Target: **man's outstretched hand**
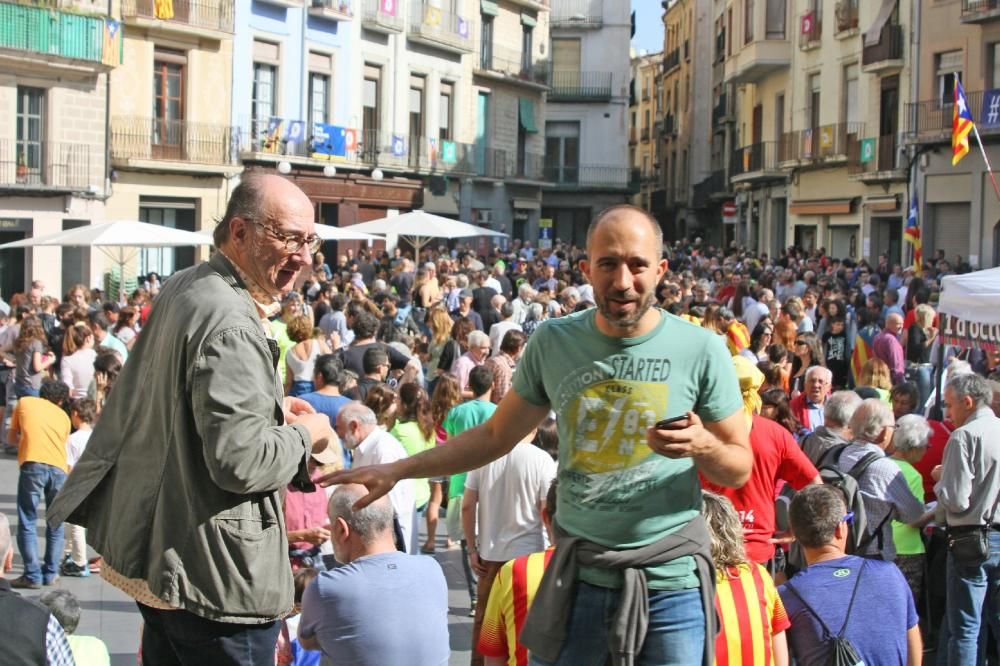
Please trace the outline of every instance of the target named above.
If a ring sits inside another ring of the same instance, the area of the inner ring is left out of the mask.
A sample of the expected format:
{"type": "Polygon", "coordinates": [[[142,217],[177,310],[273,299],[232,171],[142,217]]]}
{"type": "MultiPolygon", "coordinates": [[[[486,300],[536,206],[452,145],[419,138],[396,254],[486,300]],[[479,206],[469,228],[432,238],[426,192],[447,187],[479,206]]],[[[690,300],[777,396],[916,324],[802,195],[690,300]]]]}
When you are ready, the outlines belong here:
{"type": "Polygon", "coordinates": [[[388,493],[399,479],[394,464],[383,464],[338,471],[321,477],[315,481],[324,487],[349,483],[363,485],[368,489],[369,493],[358,500],[353,507],[356,512],[388,493]]]}

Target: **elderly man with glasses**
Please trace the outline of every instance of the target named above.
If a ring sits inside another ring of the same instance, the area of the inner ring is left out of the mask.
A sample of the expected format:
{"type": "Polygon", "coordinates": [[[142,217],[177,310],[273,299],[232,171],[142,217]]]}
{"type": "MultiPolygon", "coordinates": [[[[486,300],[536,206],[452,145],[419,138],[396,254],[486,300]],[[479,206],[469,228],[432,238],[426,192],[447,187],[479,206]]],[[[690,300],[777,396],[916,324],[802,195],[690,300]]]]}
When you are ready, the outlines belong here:
{"type": "Polygon", "coordinates": [[[292,182],[274,175],[246,175],[236,188],[213,237],[218,251],[210,260],[176,274],[165,284],[85,450],[48,514],[51,525],[67,521],[87,528],[88,542],[103,558],[101,576],[136,600],[144,620],[142,651],[145,664],[273,664],[280,619],[292,608],[293,583],[288,561],[281,496],[290,482],[301,490],[314,490],[306,467],[311,454],[322,451],[333,435],[329,419],[300,399],[284,398],[277,370],[279,350],[267,321],[281,310],[280,297],[291,291],[301,268],[312,265],[311,253],[317,246],[311,201],[292,182]]]}
{"type": "Polygon", "coordinates": [[[896,424],[891,408],[883,400],[872,398],[863,401],[854,412],[848,424],[854,440],[841,453],[837,463],[841,472],[848,473],[858,465],[870,462],[856,479],[864,504],[869,538],[867,547],[861,555],[892,561],[896,555],[892,526],[892,519],[920,529],[934,517],[932,511],[925,514],[924,505],[913,493],[902,470],[886,453],[892,443],[896,424]]]}
{"type": "Polygon", "coordinates": [[[825,407],[832,385],[832,374],[830,369],[817,365],[811,367],[805,372],[804,391],[791,400],[790,407],[796,417],[805,428],[811,433],[825,424],[825,407]]]}

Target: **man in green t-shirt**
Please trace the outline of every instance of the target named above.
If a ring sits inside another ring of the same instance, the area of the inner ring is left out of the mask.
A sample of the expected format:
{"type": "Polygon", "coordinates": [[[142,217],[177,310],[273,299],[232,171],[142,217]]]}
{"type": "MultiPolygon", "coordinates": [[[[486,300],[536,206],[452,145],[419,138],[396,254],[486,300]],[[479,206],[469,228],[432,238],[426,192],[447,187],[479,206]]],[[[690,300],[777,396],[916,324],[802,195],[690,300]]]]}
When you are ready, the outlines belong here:
{"type": "MultiPolygon", "coordinates": [[[[493,381],[493,372],[486,366],[478,366],[469,371],[469,388],[476,397],[452,408],[448,413],[442,424],[450,439],[487,421],[496,410],[496,405],[490,401],[493,381]]],[[[475,613],[477,602],[477,580],[469,561],[469,545],[463,537],[461,517],[461,509],[467,471],[462,471],[450,476],[448,493],[449,499],[446,517],[449,537],[460,539],[463,567],[469,589],[471,605],[470,615],[475,613]]]]}
{"type": "MultiPolygon", "coordinates": [[[[560,438],[557,554],[566,546],[601,551],[609,558],[640,559],[637,547],[652,546],[640,552],[656,551],[677,532],[697,523],[701,502],[698,473],[719,486],[741,486],[749,477],[752,461],[741,396],[730,357],[720,336],[654,308],[655,290],[667,269],[660,226],[646,211],[630,205],[618,205],[601,212],[588,229],[587,256],[579,265],[592,287],[597,308],[544,322],[531,336],[510,391],[487,422],[424,454],[388,465],[331,475],[327,483],[364,483],[371,492],[358,506],[386,493],[398,479],[446,474],[479,467],[507,453],[553,410],[557,415],[560,438]],[[654,427],[659,420],[681,416],[685,419],[664,429],[654,427]]],[[[608,650],[629,641],[637,664],[693,664],[709,659],[714,636],[706,641],[706,616],[692,557],[658,558],[650,565],[631,565],[646,577],[648,608],[634,591],[638,578],[607,569],[581,566],[565,610],[564,637],[550,631],[542,643],[527,643],[535,664],[603,663],[608,650]],[[620,605],[636,611],[639,623],[617,615],[609,621],[607,611],[620,605]]]]}
{"type": "MultiPolygon", "coordinates": [[[[923,480],[921,473],[912,466],[921,460],[926,450],[931,430],[925,418],[915,414],[907,414],[897,419],[892,441],[892,460],[898,465],[911,492],[921,503],[925,502],[923,480]]],[[[892,534],[896,552],[895,563],[903,574],[914,597],[914,603],[919,607],[923,582],[926,549],[922,538],[920,529],[897,520],[892,520],[892,534]]]]}

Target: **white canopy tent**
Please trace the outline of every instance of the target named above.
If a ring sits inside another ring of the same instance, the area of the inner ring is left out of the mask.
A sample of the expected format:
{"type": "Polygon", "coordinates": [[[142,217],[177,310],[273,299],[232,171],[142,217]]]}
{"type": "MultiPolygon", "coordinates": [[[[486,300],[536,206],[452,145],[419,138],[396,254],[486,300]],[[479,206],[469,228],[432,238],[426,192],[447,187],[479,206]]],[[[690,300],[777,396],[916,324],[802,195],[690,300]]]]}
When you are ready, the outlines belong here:
{"type": "MultiPolygon", "coordinates": [[[[315,232],[323,241],[350,241],[354,240],[367,241],[384,240],[379,236],[355,231],[353,227],[340,227],[329,225],[315,224],[315,232]]],[[[195,232],[206,239],[204,244],[214,244],[213,233],[211,230],[195,232]]]]}
{"type": "Polygon", "coordinates": [[[0,245],[0,250],[33,247],[97,247],[113,262],[118,265],[121,284],[125,283],[125,266],[135,258],[140,249],[210,245],[212,241],[210,235],[130,220],[119,220],[93,224],[53,234],[30,238],[0,245]]]}
{"type": "Polygon", "coordinates": [[[435,238],[453,239],[482,236],[507,237],[507,234],[425,212],[421,209],[395,216],[378,219],[350,226],[349,230],[370,234],[386,235],[393,234],[406,238],[414,247],[416,255],[419,257],[422,247],[435,238]]]}
{"type": "Polygon", "coordinates": [[[959,275],[945,276],[942,281],[942,290],[938,309],[941,313],[982,324],[1000,324],[1000,267],[959,275]]]}

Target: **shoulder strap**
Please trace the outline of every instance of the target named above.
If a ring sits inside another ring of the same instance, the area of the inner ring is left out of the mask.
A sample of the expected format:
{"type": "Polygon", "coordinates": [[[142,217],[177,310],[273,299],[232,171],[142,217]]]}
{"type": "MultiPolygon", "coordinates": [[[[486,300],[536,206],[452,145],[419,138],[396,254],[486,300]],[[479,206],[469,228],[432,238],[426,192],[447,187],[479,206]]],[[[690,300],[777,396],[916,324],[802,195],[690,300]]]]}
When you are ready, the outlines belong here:
{"type": "Polygon", "coordinates": [[[833,635],[826,623],[818,613],[807,603],[803,597],[794,586],[789,579],[784,586],[797,597],[804,607],[819,623],[824,633],[823,638],[824,642],[833,638],[833,635]]]}
{"type": "Polygon", "coordinates": [[[884,457],[874,452],[871,452],[859,460],[851,469],[848,473],[853,478],[858,481],[872,463],[884,457]]]}
{"type": "Polygon", "coordinates": [[[873,540],[878,539],[879,543],[879,552],[881,553],[883,545],[882,535],[882,531],[885,525],[892,517],[892,508],[886,515],[874,530],[864,536],[864,537],[859,543],[856,553],[864,553],[873,540]]]}
{"type": "Polygon", "coordinates": [[[849,605],[845,614],[844,623],[838,635],[838,638],[843,638],[848,625],[852,608],[860,585],[860,580],[867,560],[862,559],[861,562],[849,605]]]}

